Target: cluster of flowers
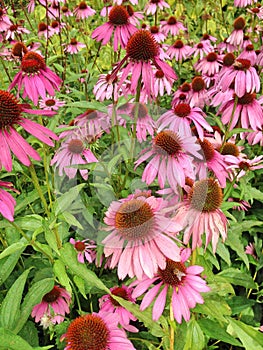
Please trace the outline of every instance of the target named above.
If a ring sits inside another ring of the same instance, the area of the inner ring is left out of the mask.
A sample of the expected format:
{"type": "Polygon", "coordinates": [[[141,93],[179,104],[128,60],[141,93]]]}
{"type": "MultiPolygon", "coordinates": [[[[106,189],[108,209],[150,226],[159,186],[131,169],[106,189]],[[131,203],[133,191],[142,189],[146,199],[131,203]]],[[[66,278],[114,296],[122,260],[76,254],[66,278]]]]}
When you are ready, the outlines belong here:
{"type": "MultiPolygon", "coordinates": [[[[263,65],[263,52],[261,48],[255,51],[257,28],[246,28],[246,20],[240,16],[234,21],[232,34],[223,42],[216,44],[217,39],[205,33],[200,41],[192,46],[183,43],[182,36],[188,29],[172,15],[158,25],[150,26],[143,23],[144,15],[118,0],[110,3],[100,11],[106,22],[94,30],[90,37],[106,46],[112,38],[114,51],[125,50],[125,54],[112,71],[101,75],[94,89],[95,98],[100,101],[113,99],[113,104],[109,104],[107,114],[90,109],[70,122],[75,128],[61,132],[59,138],[54,133],[44,126],[24,117],[23,113],[52,117],[64,103],[55,98],[55,91],[59,91],[62,80],[48,67],[39,49],[40,45],[26,46],[25,41],[14,39],[30,32],[20,23],[12,23],[5,8],[0,9],[1,56],[20,64],[20,69],[13,79],[7,91],[0,90],[0,167],[12,172],[12,151],[22,164],[30,167],[31,159],[40,160],[40,156],[17,131],[22,128],[52,148],[54,140],[63,140],[50,164],[58,167],[60,177],[65,173],[71,179],[78,174],[75,165],[99,162],[89,146],[117,125],[132,129],[131,133],[141,145],[150,140],[150,145],[136,156],[135,169],[147,163],[142,172],[142,180],[148,185],[155,184],[160,188],[155,196],[151,191],[137,191],[127,197],[111,203],[105,215],[105,231],[109,232],[103,242],[107,267],[117,269],[119,279],[136,278],[130,286],[115,287],[111,289],[111,294],[100,298],[100,312],[78,317],[70,325],[64,337],[67,343],[66,349],[76,349],[78,344],[87,339],[93,344],[100,344],[100,349],[134,349],[123,329],[133,332],[138,330],[129,322],[137,319],[117,302],[112,295],[118,296],[135,304],[137,297],[144,295],[139,309],[144,310],[154,301],[152,313],[153,320],[158,320],[165,309],[168,291],[172,289],[172,308],[176,322],[189,321],[191,308],[204,301],[200,293],[210,290],[201,274],[204,267],[187,264],[193,250],[202,246],[206,248],[211,241],[215,253],[220,235],[224,242],[227,237],[227,219],[220,207],[223,201],[223,190],[229,180],[235,185],[247,171],[263,168],[262,155],[250,160],[237,143],[238,137],[234,132],[230,139],[228,135],[235,127],[247,129],[240,134],[240,138],[252,145],[257,144],[263,145],[262,129],[263,125],[263,98],[256,95],[260,90],[259,74],[263,65]],[[191,57],[197,60],[194,66],[195,75],[191,82],[184,82],[173,94],[171,109],[154,121],[146,104],[166,94],[171,96],[174,83],[178,78],[173,68],[166,60],[180,64],[191,57]],[[207,122],[205,108],[216,108],[225,129],[224,134],[218,127],[207,122]],[[119,96],[137,96],[116,110],[116,106],[119,96]],[[18,102],[20,94],[41,109],[33,110],[29,105],[18,102]],[[167,38],[176,40],[170,47],[164,43],[167,38]],[[3,47],[7,39],[12,45],[12,49],[3,47]],[[9,92],[16,87],[17,97],[9,92]],[[129,116],[131,123],[127,122],[123,115],[129,116]],[[252,31],[251,38],[247,34],[252,31]]],[[[66,24],[59,20],[75,16],[75,20],[85,20],[96,12],[83,1],[71,12],[64,0],[49,1],[39,0],[39,4],[46,8],[51,24],[39,23],[38,34],[48,38],[61,32],[66,24]]],[[[32,316],[45,327],[63,321],[66,314],[70,312],[71,295],[61,287],[55,286],[32,311],[32,316]]],[[[96,261],[96,242],[71,239],[80,263],[95,262],[99,267],[103,263],[96,261]]],[[[15,202],[14,197],[0,188],[0,212],[8,220],[13,221],[15,202]]],[[[169,6],[164,0],[150,0],[145,9],[145,15],[153,15],[169,6]]],[[[68,54],[77,54],[85,45],[72,38],[64,50],[68,54]]],[[[247,11],[256,18],[262,19],[263,8],[259,5],[247,11]]],[[[252,5],[253,1],[235,1],[235,6],[242,7],[252,5]]],[[[88,177],[88,170],[82,168],[79,173],[85,181],[88,177]]],[[[14,190],[11,183],[1,181],[0,186],[14,190]]],[[[28,7],[29,11],[34,11],[36,1],[30,0],[28,7]]],[[[131,5],[137,5],[137,0],[132,0],[131,5]]],[[[245,210],[248,203],[243,203],[245,210]]]]}

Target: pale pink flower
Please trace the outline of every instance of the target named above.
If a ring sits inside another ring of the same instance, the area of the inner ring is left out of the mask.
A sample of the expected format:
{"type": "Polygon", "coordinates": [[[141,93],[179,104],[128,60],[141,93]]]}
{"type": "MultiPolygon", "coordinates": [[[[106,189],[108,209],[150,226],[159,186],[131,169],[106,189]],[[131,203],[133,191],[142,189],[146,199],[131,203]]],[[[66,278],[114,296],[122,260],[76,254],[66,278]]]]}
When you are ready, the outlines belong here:
{"type": "Polygon", "coordinates": [[[227,42],[227,38],[225,38],[223,42],[219,43],[216,47],[217,51],[218,49],[219,54],[228,53],[230,53],[236,51],[236,46],[231,44],[227,42]]]}
{"type": "Polygon", "coordinates": [[[94,85],[93,92],[95,96],[96,100],[98,100],[102,102],[106,99],[107,100],[111,100],[112,98],[115,103],[118,99],[119,93],[120,91],[117,86],[118,78],[119,78],[117,75],[114,81],[111,81],[111,75],[110,73],[108,74],[101,74],[96,84],[94,85]]]}
{"type": "MultiPolygon", "coordinates": [[[[112,113],[112,105],[108,105],[108,111],[107,113],[98,111],[99,110],[88,109],[83,113],[81,115],[77,116],[73,122],[73,125],[77,126],[82,129],[84,127],[83,131],[87,137],[89,134],[92,139],[94,138],[96,139],[101,136],[103,132],[109,133],[110,132],[111,120],[110,120],[112,113]]],[[[65,137],[63,136],[61,135],[61,137],[65,137]]]]}
{"type": "Polygon", "coordinates": [[[257,55],[254,49],[254,48],[253,44],[248,44],[250,45],[245,46],[245,48],[240,54],[237,58],[238,59],[244,59],[249,60],[252,66],[254,66],[256,63],[257,59],[257,55]]]}
{"type": "Polygon", "coordinates": [[[263,18],[263,9],[262,5],[259,4],[258,7],[256,4],[256,7],[252,8],[248,8],[247,11],[248,12],[252,14],[253,16],[257,16],[261,21],[263,18]]]}
{"type": "Polygon", "coordinates": [[[5,34],[5,40],[11,40],[9,39],[15,40],[16,36],[16,35],[29,34],[30,32],[29,30],[25,28],[21,25],[16,24],[12,24],[6,29],[5,34]]]}
{"type": "Polygon", "coordinates": [[[210,52],[204,58],[200,60],[196,63],[194,65],[195,70],[202,73],[203,74],[207,74],[210,76],[211,76],[219,72],[220,68],[222,65],[222,59],[223,57],[215,52],[210,52]]]}
{"type": "Polygon", "coordinates": [[[8,30],[8,29],[12,24],[12,23],[7,14],[6,8],[2,8],[1,6],[0,11],[0,32],[4,32],[8,30]]]}
{"type": "Polygon", "coordinates": [[[206,105],[210,106],[210,99],[206,88],[204,79],[200,76],[196,76],[192,81],[191,85],[192,89],[190,94],[189,103],[190,107],[198,107],[202,109],[206,105]]]}
{"type": "Polygon", "coordinates": [[[70,41],[70,43],[66,46],[65,51],[66,52],[70,53],[71,54],[77,54],[81,49],[86,47],[87,46],[83,43],[79,42],[74,38],[73,37],[70,41]]]}
{"type": "Polygon", "coordinates": [[[91,7],[87,5],[85,1],[81,1],[78,5],[73,11],[76,16],[77,19],[85,19],[89,17],[94,15],[97,12],[91,8],[91,7]]]}
{"type": "Polygon", "coordinates": [[[193,156],[199,159],[203,157],[197,152],[200,150],[200,146],[196,142],[196,138],[188,135],[170,130],[161,130],[152,140],[152,145],[142,151],[138,159],[135,163],[136,167],[148,160],[148,163],[144,169],[142,176],[142,181],[145,181],[149,186],[157,177],[160,188],[164,188],[166,181],[173,190],[177,193],[178,185],[182,188],[185,184],[186,177],[194,177],[193,156]]]}
{"type": "Polygon", "coordinates": [[[205,120],[206,116],[202,109],[198,107],[192,107],[187,103],[178,103],[173,109],[166,112],[160,116],[157,123],[160,130],[167,127],[173,131],[186,136],[192,136],[191,123],[193,123],[197,130],[198,135],[200,139],[203,139],[204,133],[203,129],[212,132],[213,130],[211,126],[205,120]]]}
{"type": "Polygon", "coordinates": [[[170,58],[171,59],[175,58],[175,60],[181,62],[182,60],[186,60],[189,55],[191,48],[189,45],[185,45],[182,40],[178,39],[179,40],[176,40],[174,44],[169,47],[166,53],[170,58]]]}
{"type": "Polygon", "coordinates": [[[143,20],[144,17],[143,12],[135,12],[131,5],[126,5],[126,10],[127,10],[130,17],[129,18],[130,23],[134,25],[134,26],[138,26],[140,25],[140,21],[143,20]]]}
{"type": "Polygon", "coordinates": [[[252,4],[257,2],[257,0],[234,0],[234,6],[239,7],[245,7],[249,5],[253,5],[252,4]]]}
{"type": "Polygon", "coordinates": [[[49,31],[50,29],[48,25],[47,27],[47,24],[43,22],[40,22],[38,25],[38,35],[39,37],[44,36],[46,40],[49,36],[49,31]]]}
{"type": "Polygon", "coordinates": [[[173,81],[165,76],[163,71],[161,70],[156,70],[154,76],[154,95],[155,97],[160,96],[164,96],[164,94],[169,95],[170,95],[172,91],[173,81]]]}
{"type": "Polygon", "coordinates": [[[38,110],[33,110],[27,107],[27,105],[19,104],[14,95],[6,91],[0,90],[0,147],[1,151],[0,158],[0,169],[4,166],[6,170],[10,172],[12,169],[12,163],[11,150],[16,156],[20,162],[27,166],[31,165],[30,157],[36,160],[40,160],[41,159],[39,155],[16,130],[16,126],[20,126],[26,131],[31,134],[44,143],[50,146],[54,146],[52,139],[57,140],[57,136],[47,128],[28,119],[22,117],[22,113],[53,116],[56,113],[52,111],[38,110]]]}
{"type": "Polygon", "coordinates": [[[188,28],[184,27],[183,23],[179,22],[174,16],[170,16],[167,21],[161,21],[161,31],[167,36],[169,33],[174,36],[179,35],[180,31],[186,31],[187,29],[188,28]]]}
{"type": "Polygon", "coordinates": [[[114,33],[113,45],[114,51],[117,51],[119,44],[123,50],[126,46],[129,39],[138,29],[134,25],[130,23],[130,16],[127,10],[124,6],[120,6],[116,5],[110,10],[109,17],[109,21],[105,23],[98,27],[92,32],[91,37],[97,41],[101,41],[102,45],[106,45],[110,40],[113,33],[114,33]]]}
{"type": "Polygon", "coordinates": [[[50,37],[54,35],[54,34],[58,34],[61,33],[62,28],[63,28],[67,25],[64,23],[60,22],[56,20],[52,21],[50,26],[49,27],[49,35],[50,37]]]}
{"type": "Polygon", "coordinates": [[[73,239],[75,238],[70,238],[69,242],[73,245],[74,245],[75,250],[78,252],[77,258],[79,262],[84,264],[85,260],[85,259],[90,263],[92,263],[96,258],[96,253],[93,249],[97,247],[96,246],[95,242],[88,239],[82,240],[83,241],[77,240],[73,239]]]}
{"type": "Polygon", "coordinates": [[[189,56],[189,57],[193,55],[194,59],[196,57],[198,57],[202,60],[203,59],[205,55],[207,55],[214,50],[214,49],[209,42],[200,42],[196,44],[195,44],[193,48],[191,50],[190,49],[188,54],[189,56]]]}
{"type": "Polygon", "coordinates": [[[223,198],[222,190],[215,179],[210,178],[195,182],[188,194],[188,197],[182,202],[177,205],[175,215],[171,220],[183,226],[184,233],[183,240],[184,244],[188,244],[192,238],[192,249],[202,246],[202,237],[205,232],[206,236],[205,243],[205,250],[210,241],[212,241],[213,252],[215,253],[220,233],[224,242],[227,237],[227,221],[226,217],[220,208],[223,198]]]}
{"type": "MultiPolygon", "coordinates": [[[[234,206],[233,205],[232,209],[240,211],[248,211],[249,208],[251,208],[251,205],[246,201],[238,199],[240,198],[235,198],[229,197],[227,201],[230,202],[234,202],[238,204],[234,206]]],[[[247,251],[246,253],[248,254],[247,251]]]]}
{"type": "MultiPolygon", "coordinates": [[[[142,195],[127,198],[112,202],[106,213],[104,220],[107,226],[105,230],[110,232],[106,238],[102,242],[104,245],[104,253],[106,257],[111,256],[111,262],[110,267],[114,268],[118,265],[117,273],[120,279],[124,279],[127,275],[131,278],[135,276],[140,279],[145,275],[152,278],[159,267],[164,269],[166,265],[166,258],[172,258],[175,260],[179,260],[179,249],[177,245],[167,234],[170,223],[170,219],[165,216],[163,209],[165,203],[162,198],[156,198],[153,196],[146,196],[142,195]]],[[[176,234],[181,227],[173,223],[173,227],[169,229],[176,234]]]]}
{"type": "Polygon", "coordinates": [[[250,145],[254,145],[258,143],[262,148],[263,146],[263,131],[261,130],[256,130],[258,131],[251,132],[247,134],[246,138],[248,142],[250,145]]]}
{"type": "Polygon", "coordinates": [[[55,94],[55,90],[59,90],[62,80],[51,69],[47,67],[45,61],[43,57],[35,52],[29,51],[22,58],[20,70],[15,76],[12,83],[9,86],[9,91],[17,85],[19,93],[23,89],[23,98],[27,97],[32,100],[36,106],[39,98],[40,97],[45,98],[47,93],[52,96],[56,95],[55,94]]]}
{"type": "Polygon", "coordinates": [[[52,96],[48,96],[47,94],[47,96],[39,101],[39,107],[46,110],[50,110],[55,111],[59,110],[59,108],[64,106],[65,105],[65,101],[61,101],[56,98],[52,96]]]}
{"type": "MultiPolygon", "coordinates": [[[[14,221],[14,209],[16,204],[16,200],[7,192],[1,188],[0,189],[0,213],[1,213],[3,217],[10,221],[14,221]]],[[[0,187],[3,187],[13,191],[19,193],[15,188],[14,190],[13,184],[9,182],[1,181],[0,179],[0,187]]]]}
{"type": "Polygon", "coordinates": [[[191,316],[190,309],[194,308],[197,304],[203,304],[204,301],[200,293],[205,292],[209,292],[210,288],[206,284],[205,280],[200,275],[203,271],[203,267],[196,265],[188,266],[185,264],[191,254],[191,249],[187,248],[188,249],[182,249],[180,254],[181,258],[179,262],[168,259],[165,270],[160,268],[153,278],[146,277],[142,280],[133,282],[131,286],[136,286],[132,294],[133,297],[138,297],[146,292],[139,307],[143,311],[153,303],[152,316],[153,320],[157,321],[161,316],[164,311],[167,299],[171,288],[172,293],[171,298],[171,304],[175,320],[179,323],[182,323],[182,318],[187,322],[189,321],[191,316]]]}
{"type": "MultiPolygon", "coordinates": [[[[245,253],[252,256],[253,258],[257,260],[258,259],[257,256],[255,249],[255,244],[253,243],[249,243],[245,248],[245,253]]],[[[263,332],[263,329],[262,330],[263,332]]]]}
{"type": "MultiPolygon", "coordinates": [[[[116,300],[109,294],[102,296],[99,300],[99,304],[101,312],[102,311],[113,313],[118,316],[119,320],[119,324],[126,330],[130,332],[138,332],[137,328],[129,324],[131,320],[132,321],[136,321],[137,319],[132,313],[120,305],[117,300],[116,300]]],[[[134,304],[135,304],[136,300],[132,296],[133,288],[122,285],[121,287],[117,286],[110,289],[112,295],[117,296],[134,304]]]]}
{"type": "Polygon", "coordinates": [[[64,321],[65,315],[70,312],[69,305],[71,301],[71,297],[69,293],[65,289],[55,285],[52,290],[43,296],[41,303],[35,305],[32,311],[31,316],[35,319],[35,323],[40,322],[43,316],[50,316],[53,324],[58,324],[64,321]]]}
{"type": "Polygon", "coordinates": [[[163,0],[148,0],[150,1],[146,4],[145,9],[146,14],[149,15],[151,14],[154,15],[159,7],[160,10],[163,10],[165,8],[170,8],[169,4],[167,3],[163,0]]]}
{"type": "Polygon", "coordinates": [[[83,315],[73,320],[70,324],[65,334],[61,338],[61,340],[65,340],[67,345],[63,350],[90,349],[98,349],[98,343],[101,349],[114,350],[136,350],[132,344],[128,339],[124,330],[118,327],[119,320],[114,313],[110,313],[101,311],[97,313],[83,315]]]}
{"type": "Polygon", "coordinates": [[[175,92],[173,96],[172,105],[173,109],[177,104],[184,103],[188,103],[190,99],[190,97],[192,93],[191,88],[191,84],[184,82],[175,92]]]}
{"type": "Polygon", "coordinates": [[[239,17],[234,21],[233,25],[234,29],[230,35],[227,39],[227,42],[235,46],[239,46],[243,44],[244,31],[243,31],[246,24],[245,20],[241,17],[239,17]]]}
{"type": "Polygon", "coordinates": [[[253,159],[249,159],[245,156],[240,155],[239,157],[235,157],[231,155],[225,156],[230,163],[231,161],[231,165],[228,166],[228,169],[233,171],[233,176],[237,181],[242,177],[244,176],[250,171],[258,170],[263,168],[263,155],[258,156],[253,159]]]}
{"type": "Polygon", "coordinates": [[[61,7],[61,14],[65,16],[65,17],[69,17],[73,16],[73,12],[71,12],[69,8],[65,5],[61,7]]]}

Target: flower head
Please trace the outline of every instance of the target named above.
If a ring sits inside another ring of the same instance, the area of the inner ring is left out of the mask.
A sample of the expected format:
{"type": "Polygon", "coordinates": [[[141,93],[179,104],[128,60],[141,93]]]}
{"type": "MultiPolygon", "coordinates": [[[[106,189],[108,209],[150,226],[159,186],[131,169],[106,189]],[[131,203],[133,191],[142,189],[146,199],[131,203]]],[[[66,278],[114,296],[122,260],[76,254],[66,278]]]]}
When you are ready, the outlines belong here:
{"type": "Polygon", "coordinates": [[[178,35],[180,32],[181,31],[186,31],[187,29],[184,25],[173,16],[170,16],[167,21],[161,21],[161,31],[166,35],[170,34],[169,33],[174,36],[178,35]]]}
{"type": "MultiPolygon", "coordinates": [[[[4,189],[0,188],[0,212],[7,220],[12,221],[14,220],[14,208],[16,204],[16,202],[14,198],[7,192],[4,189]]],[[[19,192],[13,188],[13,184],[9,182],[1,181],[0,179],[0,186],[6,188],[15,192],[19,192]]]]}
{"type": "Polygon", "coordinates": [[[93,250],[97,247],[96,246],[95,242],[88,239],[82,240],[83,241],[72,239],[74,238],[70,238],[70,243],[73,244],[75,249],[78,253],[77,258],[78,256],[78,260],[80,263],[84,263],[84,258],[90,263],[94,261],[96,258],[96,252],[93,250]]]}
{"type": "Polygon", "coordinates": [[[75,14],[77,19],[85,19],[89,17],[94,15],[97,12],[91,8],[91,7],[87,5],[85,1],[81,1],[76,8],[75,7],[74,14],[75,14]]]}
{"type": "Polygon", "coordinates": [[[150,1],[146,4],[145,9],[147,15],[154,14],[155,14],[158,8],[162,10],[165,8],[170,8],[169,4],[167,3],[163,0],[148,0],[150,1]]]}

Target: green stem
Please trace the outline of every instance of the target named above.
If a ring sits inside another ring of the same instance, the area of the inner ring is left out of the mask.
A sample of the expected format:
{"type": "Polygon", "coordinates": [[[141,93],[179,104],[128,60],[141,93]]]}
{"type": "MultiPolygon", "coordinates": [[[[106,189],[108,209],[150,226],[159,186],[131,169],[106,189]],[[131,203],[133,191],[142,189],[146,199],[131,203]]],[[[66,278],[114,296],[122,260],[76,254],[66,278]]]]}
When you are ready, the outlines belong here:
{"type": "MultiPolygon", "coordinates": [[[[247,298],[248,300],[252,291],[252,289],[249,289],[247,296],[247,298]]],[[[257,270],[254,274],[253,279],[254,282],[257,276],[257,270]]]]}
{"type": "Polygon", "coordinates": [[[40,186],[36,172],[33,164],[32,163],[29,167],[30,172],[32,181],[38,193],[44,207],[46,215],[49,216],[49,211],[47,203],[43,193],[40,186]]]}
{"type": "Polygon", "coordinates": [[[225,132],[224,137],[222,144],[220,148],[220,152],[221,152],[224,146],[227,141],[229,132],[231,129],[233,119],[236,109],[238,101],[238,97],[236,94],[235,97],[233,109],[231,115],[230,120],[228,124],[225,132]]]}
{"type": "Polygon", "coordinates": [[[173,325],[174,323],[174,316],[172,303],[172,299],[171,299],[169,311],[170,311],[170,319],[171,323],[170,330],[170,350],[174,350],[174,348],[175,334],[173,325]]]}
{"type": "Polygon", "coordinates": [[[190,266],[191,265],[195,265],[196,263],[197,253],[197,249],[199,248],[197,248],[192,251],[190,266]]]}

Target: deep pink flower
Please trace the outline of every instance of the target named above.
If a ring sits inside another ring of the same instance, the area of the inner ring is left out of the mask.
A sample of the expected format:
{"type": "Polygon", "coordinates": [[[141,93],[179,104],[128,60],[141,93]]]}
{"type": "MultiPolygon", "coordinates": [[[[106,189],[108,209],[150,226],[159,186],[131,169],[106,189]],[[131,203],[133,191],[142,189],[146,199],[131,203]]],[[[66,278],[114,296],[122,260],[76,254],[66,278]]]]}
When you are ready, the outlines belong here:
{"type": "Polygon", "coordinates": [[[72,38],[70,42],[65,49],[65,52],[67,52],[71,54],[77,54],[82,48],[86,47],[86,45],[80,42],[79,42],[74,38],[72,38]]]}
{"type": "MultiPolygon", "coordinates": [[[[119,324],[126,330],[130,332],[138,332],[137,328],[129,324],[131,320],[132,321],[136,321],[137,319],[132,313],[120,305],[117,300],[116,300],[109,294],[102,296],[99,300],[100,310],[103,311],[113,313],[118,315],[119,320],[119,324]]],[[[133,287],[132,289],[124,285],[121,287],[117,286],[117,287],[110,288],[111,294],[117,296],[134,304],[135,304],[136,300],[132,296],[133,287]]]]}
{"type": "Polygon", "coordinates": [[[36,323],[41,321],[42,317],[46,316],[50,316],[53,324],[58,324],[64,321],[65,315],[70,312],[69,305],[71,301],[71,297],[69,293],[65,289],[58,286],[54,286],[52,290],[43,296],[41,303],[35,305],[32,311],[31,315],[35,320],[36,323]]]}
{"type": "Polygon", "coordinates": [[[234,29],[230,35],[227,39],[227,42],[235,46],[241,46],[243,43],[244,31],[243,31],[246,24],[245,20],[241,17],[239,17],[234,21],[233,25],[234,29]]]}
{"type": "Polygon", "coordinates": [[[254,243],[249,243],[245,248],[245,253],[252,256],[256,261],[258,259],[257,256],[255,249],[255,247],[254,243]]]}
{"type": "Polygon", "coordinates": [[[65,334],[60,339],[66,341],[67,345],[64,350],[96,349],[105,350],[136,350],[132,344],[128,339],[124,330],[119,328],[118,325],[119,320],[114,313],[109,313],[101,311],[98,313],[86,314],[75,319],[71,322],[65,334]]]}
{"type": "Polygon", "coordinates": [[[254,48],[253,44],[246,45],[244,49],[237,58],[238,59],[244,59],[249,60],[252,66],[256,64],[257,59],[257,55],[254,49],[254,48]]]}
{"type": "Polygon", "coordinates": [[[161,31],[166,35],[170,34],[169,33],[174,36],[179,35],[180,31],[186,31],[187,29],[181,22],[177,21],[177,20],[174,16],[170,16],[167,21],[161,21],[161,31]]]}
{"type": "Polygon", "coordinates": [[[87,5],[85,1],[81,1],[78,5],[74,10],[74,14],[75,14],[77,19],[85,19],[89,17],[94,15],[97,12],[91,8],[91,7],[87,5]]]}
{"type": "Polygon", "coordinates": [[[5,40],[11,40],[9,39],[15,40],[16,36],[20,36],[20,38],[22,34],[28,34],[31,32],[25,28],[21,25],[16,24],[12,24],[6,29],[5,34],[5,40]]]}
{"type": "Polygon", "coordinates": [[[222,65],[222,56],[217,54],[216,52],[210,52],[204,58],[200,60],[196,63],[194,65],[195,70],[202,73],[203,74],[207,74],[210,76],[211,76],[219,72],[220,68],[222,65]]]}
{"type": "Polygon", "coordinates": [[[219,54],[228,53],[234,52],[236,50],[236,46],[231,44],[227,42],[227,38],[225,38],[223,42],[219,43],[216,47],[217,51],[218,49],[219,54]]]}
{"type": "Polygon", "coordinates": [[[263,132],[262,130],[258,130],[258,131],[251,132],[246,135],[246,138],[248,142],[250,145],[254,145],[258,143],[262,148],[263,146],[263,132]]]}
{"type": "Polygon", "coordinates": [[[119,90],[117,87],[118,77],[117,75],[115,79],[113,82],[110,80],[111,76],[111,74],[101,74],[96,84],[94,85],[93,92],[95,96],[96,100],[103,102],[105,99],[108,100],[112,99],[116,102],[118,100],[119,92],[118,94],[119,90]]]}
{"type": "MultiPolygon", "coordinates": [[[[14,208],[16,204],[16,202],[14,198],[7,192],[1,188],[0,189],[0,212],[4,218],[5,216],[5,218],[10,221],[14,221],[14,208]]],[[[13,184],[9,182],[1,181],[0,179],[0,186],[6,188],[15,192],[19,192],[13,188],[13,184]]]]}
{"type": "MultiPolygon", "coordinates": [[[[104,220],[108,227],[104,229],[111,232],[108,235],[102,242],[104,245],[104,253],[106,257],[111,256],[111,262],[110,267],[113,268],[118,265],[118,277],[123,280],[127,275],[131,278],[135,276],[140,279],[145,275],[151,278],[157,271],[158,267],[165,268],[166,264],[166,257],[178,260],[179,256],[179,249],[175,242],[167,235],[168,229],[170,225],[170,221],[163,212],[164,202],[162,198],[156,198],[153,196],[145,196],[143,194],[112,202],[106,214],[104,220]]],[[[169,228],[176,234],[181,227],[173,223],[173,227],[169,228]]]]}
{"type": "Polygon", "coordinates": [[[109,17],[109,21],[98,27],[93,31],[91,37],[96,40],[102,42],[102,45],[106,45],[110,40],[110,39],[114,31],[114,38],[113,45],[114,51],[118,51],[118,46],[120,43],[121,48],[125,48],[129,39],[138,29],[132,24],[130,22],[129,18],[130,18],[129,14],[127,10],[124,6],[120,5],[116,5],[110,10],[109,17]]]}
{"type": "Polygon", "coordinates": [[[172,91],[173,82],[175,82],[171,79],[167,78],[164,74],[162,70],[156,70],[154,74],[154,95],[155,97],[160,96],[164,96],[164,94],[170,95],[172,91]]]}
{"type": "Polygon", "coordinates": [[[4,32],[8,30],[8,29],[12,24],[12,23],[9,18],[7,14],[6,8],[2,8],[1,6],[0,11],[0,32],[4,32]]]}
{"type": "Polygon", "coordinates": [[[169,47],[166,53],[170,58],[171,59],[175,58],[175,60],[181,62],[181,61],[186,59],[190,52],[191,48],[189,45],[185,45],[182,40],[178,39],[179,40],[176,40],[174,44],[169,47]]]}
{"type": "Polygon", "coordinates": [[[82,240],[83,241],[73,239],[71,237],[69,242],[73,245],[74,245],[75,250],[78,252],[78,260],[79,262],[84,264],[85,261],[84,258],[90,263],[94,261],[96,258],[96,253],[94,249],[96,246],[95,242],[88,239],[82,240]]]}
{"type": "Polygon", "coordinates": [[[190,84],[186,82],[184,82],[175,92],[173,96],[172,105],[173,109],[177,104],[184,103],[189,103],[190,97],[192,93],[190,84]]]}
{"type": "Polygon", "coordinates": [[[27,97],[32,100],[36,106],[39,98],[40,97],[45,98],[47,93],[53,97],[55,93],[55,90],[59,90],[59,87],[62,81],[56,74],[47,67],[43,57],[35,52],[29,51],[23,56],[21,64],[21,69],[15,76],[12,83],[10,84],[9,89],[10,90],[16,86],[18,87],[18,92],[24,89],[23,94],[23,98],[27,97]]]}
{"type": "Polygon", "coordinates": [[[170,8],[169,4],[167,3],[163,0],[149,0],[145,7],[146,14],[149,15],[151,14],[154,15],[159,7],[160,10],[163,10],[165,8],[170,8]]]}
{"type": "Polygon", "coordinates": [[[178,191],[178,185],[182,188],[185,184],[185,177],[194,177],[193,159],[192,156],[199,158],[203,157],[197,152],[200,150],[200,146],[196,142],[196,138],[179,132],[175,132],[171,130],[161,130],[152,140],[152,146],[143,150],[139,158],[135,163],[136,167],[149,159],[148,163],[144,169],[142,176],[142,181],[145,181],[149,186],[157,177],[160,188],[164,188],[167,180],[170,187],[176,192],[178,191]]]}
{"type": "Polygon", "coordinates": [[[157,26],[153,26],[149,27],[149,30],[156,41],[156,42],[160,43],[164,41],[165,41],[166,37],[166,35],[164,33],[160,32],[160,28],[157,26]]]}
{"type": "Polygon", "coordinates": [[[160,48],[149,31],[145,30],[139,30],[134,34],[132,35],[127,44],[126,51],[126,55],[114,70],[113,70],[111,79],[114,80],[118,72],[125,62],[129,60],[126,66],[123,70],[121,78],[118,86],[120,87],[122,84],[131,73],[131,91],[135,94],[139,79],[141,77],[146,92],[149,98],[154,94],[154,75],[151,63],[158,69],[163,71],[164,75],[172,80],[176,80],[177,77],[172,67],[160,59],[160,48]]]}
{"type": "Polygon", "coordinates": [[[226,217],[220,208],[223,198],[222,190],[215,179],[211,178],[195,182],[188,194],[188,196],[184,201],[177,205],[177,210],[172,220],[173,221],[183,226],[184,234],[183,240],[184,244],[188,244],[192,236],[192,249],[202,246],[202,237],[204,233],[206,234],[205,249],[211,240],[214,254],[215,253],[220,233],[224,242],[227,236],[227,221],[226,217]]]}
{"type": "Polygon", "coordinates": [[[55,98],[56,97],[49,96],[47,95],[46,97],[39,101],[39,107],[44,109],[47,110],[57,111],[59,108],[64,106],[65,105],[65,101],[61,101],[55,98]]]}
{"type": "Polygon", "coordinates": [[[14,95],[6,91],[0,90],[0,147],[1,151],[0,158],[0,169],[4,166],[6,170],[10,172],[12,169],[12,163],[11,150],[21,162],[28,167],[31,164],[30,157],[36,160],[40,160],[41,159],[39,155],[24,139],[16,130],[15,126],[18,125],[41,141],[53,147],[54,145],[52,140],[58,140],[57,136],[47,128],[28,119],[22,117],[22,113],[25,112],[29,114],[43,115],[47,115],[51,116],[55,114],[53,111],[33,110],[26,108],[26,105],[19,104],[14,95]]]}
{"type": "Polygon", "coordinates": [[[189,49],[189,54],[188,52],[189,57],[193,55],[194,59],[196,57],[198,57],[202,60],[203,59],[205,55],[207,55],[214,50],[214,49],[210,43],[208,42],[203,42],[205,41],[195,44],[194,46],[190,51],[189,49]]]}
{"type": "Polygon", "coordinates": [[[134,297],[138,297],[145,293],[139,309],[144,310],[154,302],[152,313],[152,317],[154,321],[158,320],[162,314],[166,304],[166,300],[171,287],[172,290],[172,307],[175,320],[179,323],[182,323],[182,317],[187,323],[190,319],[190,309],[195,307],[197,303],[203,305],[204,301],[200,293],[205,292],[209,292],[210,288],[206,284],[205,280],[199,275],[203,272],[203,267],[197,265],[187,266],[185,263],[190,256],[192,250],[188,248],[182,250],[180,254],[182,259],[178,262],[168,259],[165,269],[159,268],[155,276],[151,279],[146,277],[141,281],[136,281],[131,284],[136,286],[132,295],[134,297]],[[149,288],[153,283],[153,286],[150,290],[149,288]]]}
{"type": "Polygon", "coordinates": [[[206,105],[210,106],[209,105],[210,103],[210,99],[206,88],[204,79],[200,76],[197,76],[193,78],[191,85],[192,89],[190,95],[189,101],[189,105],[192,107],[198,107],[202,109],[206,105]]]}

